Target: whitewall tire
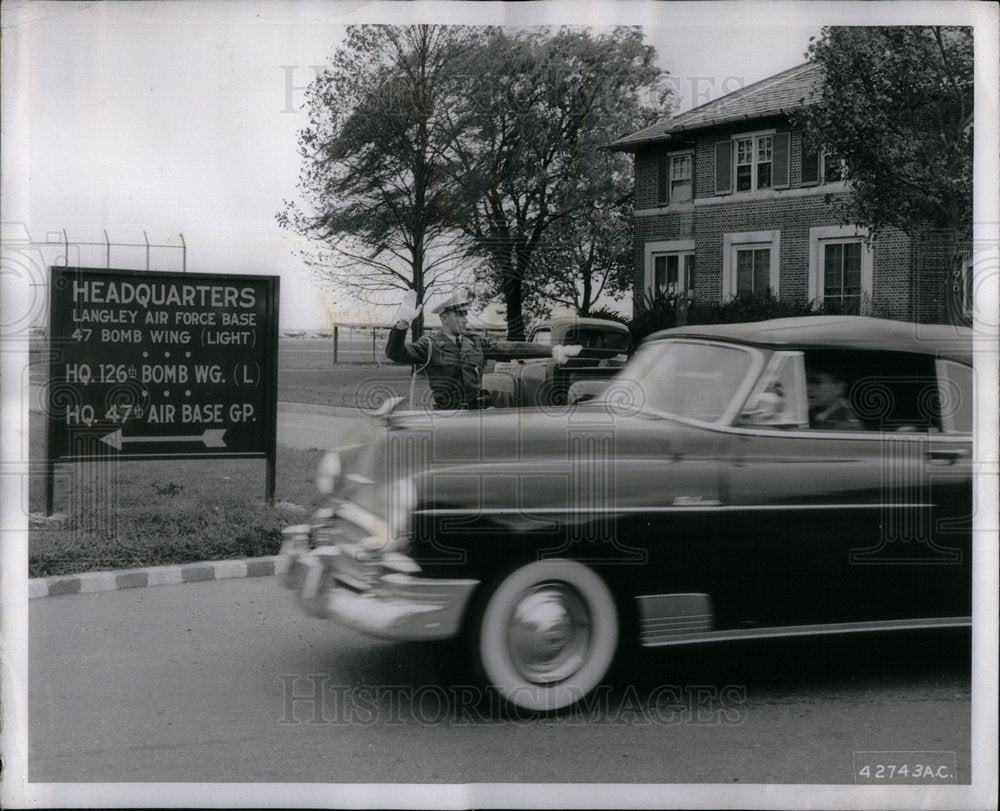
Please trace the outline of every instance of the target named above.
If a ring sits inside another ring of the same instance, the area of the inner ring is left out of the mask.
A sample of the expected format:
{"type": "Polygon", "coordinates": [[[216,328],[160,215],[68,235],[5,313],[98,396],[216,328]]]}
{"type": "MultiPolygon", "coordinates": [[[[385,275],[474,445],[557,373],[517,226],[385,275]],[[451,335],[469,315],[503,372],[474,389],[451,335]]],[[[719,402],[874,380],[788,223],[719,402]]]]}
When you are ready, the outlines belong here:
{"type": "Polygon", "coordinates": [[[526,710],[544,712],[558,710],[576,703],[599,684],[614,659],[618,642],[618,617],[614,600],[606,584],[593,570],[578,562],[565,559],[535,561],[514,571],[499,583],[487,600],[479,623],[477,645],[480,666],[488,681],[510,704],[526,710]]]}

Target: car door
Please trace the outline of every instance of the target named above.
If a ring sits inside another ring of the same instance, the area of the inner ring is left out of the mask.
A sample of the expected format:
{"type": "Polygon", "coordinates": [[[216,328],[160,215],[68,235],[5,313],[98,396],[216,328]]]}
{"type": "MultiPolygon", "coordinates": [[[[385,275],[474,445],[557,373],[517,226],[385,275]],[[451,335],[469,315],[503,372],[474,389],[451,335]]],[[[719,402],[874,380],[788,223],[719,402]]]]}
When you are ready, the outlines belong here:
{"type": "MultiPolygon", "coordinates": [[[[735,622],[764,627],[884,622],[937,616],[949,606],[947,592],[961,583],[961,562],[940,543],[940,529],[961,510],[961,449],[940,430],[940,419],[928,412],[929,389],[936,386],[932,359],[894,357],[896,353],[805,354],[804,367],[837,365],[854,369],[849,402],[859,413],[856,422],[831,428],[799,423],[754,424],[753,415],[734,428],[726,495],[733,537],[739,539],[737,561],[747,573],[735,622]],[[941,574],[952,586],[941,589],[941,574]]],[[[792,378],[792,387],[801,386],[801,373],[792,378]]]]}
{"type": "MultiPolygon", "coordinates": [[[[891,392],[891,406],[881,420],[882,446],[882,521],[878,538],[869,546],[851,549],[851,563],[856,582],[868,582],[881,589],[883,608],[890,616],[919,621],[971,617],[972,430],[972,368],[964,364],[917,354],[904,357],[894,356],[888,366],[893,371],[886,379],[874,380],[880,391],[891,392]]],[[[858,398],[863,402],[867,394],[859,385],[858,398]]]]}

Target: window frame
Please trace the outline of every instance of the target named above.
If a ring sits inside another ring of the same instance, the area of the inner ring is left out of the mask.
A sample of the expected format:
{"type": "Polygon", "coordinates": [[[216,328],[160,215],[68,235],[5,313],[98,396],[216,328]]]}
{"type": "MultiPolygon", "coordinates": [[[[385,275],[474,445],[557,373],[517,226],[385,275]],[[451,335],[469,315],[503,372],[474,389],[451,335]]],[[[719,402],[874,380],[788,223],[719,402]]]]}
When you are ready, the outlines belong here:
{"type": "Polygon", "coordinates": [[[552,329],[548,326],[539,326],[533,329],[531,336],[528,340],[532,343],[536,343],[548,346],[552,346],[552,329]]]}
{"type": "Polygon", "coordinates": [[[820,164],[819,169],[820,179],[820,183],[824,185],[835,183],[843,183],[845,179],[846,165],[843,159],[837,157],[832,153],[825,149],[820,151],[819,158],[820,164]],[[828,165],[836,162],[840,176],[833,179],[829,177],[828,165]]]}
{"type": "Polygon", "coordinates": [[[825,247],[829,244],[861,243],[861,297],[858,312],[863,315],[866,309],[866,304],[871,302],[873,294],[873,274],[874,262],[873,251],[867,243],[868,229],[851,226],[828,226],[809,228],[809,263],[807,296],[809,302],[823,303],[825,286],[825,247]]]}
{"type": "Polygon", "coordinates": [[[689,298],[694,295],[693,271],[696,266],[695,261],[695,245],[694,240],[672,240],[668,241],[646,242],[644,252],[644,294],[648,294],[651,298],[656,298],[656,269],[655,264],[658,257],[678,256],[678,285],[689,298]]]}
{"type": "Polygon", "coordinates": [[[943,408],[940,416],[942,433],[951,436],[971,436],[974,430],[974,405],[975,397],[973,368],[967,364],[945,358],[937,358],[935,364],[941,404],[953,404],[953,409],[943,408]],[[967,410],[957,411],[963,404],[968,406],[967,410]],[[958,389],[957,393],[947,390],[952,386],[958,389]],[[961,415],[957,420],[956,414],[961,415]]]}
{"type": "Polygon", "coordinates": [[[974,294],[974,255],[972,250],[961,250],[956,258],[957,267],[952,269],[951,292],[959,300],[959,312],[962,317],[970,321],[974,318],[975,305],[974,294]]]}
{"type": "Polygon", "coordinates": [[[657,160],[656,203],[659,207],[683,203],[693,203],[694,197],[694,173],[695,169],[694,150],[688,149],[681,151],[668,153],[657,160]],[[690,190],[690,196],[682,200],[674,200],[672,180],[675,166],[677,162],[684,159],[688,160],[690,167],[688,186],[690,190]]]}
{"type": "Polygon", "coordinates": [[[770,274],[771,250],[770,244],[764,244],[758,245],[751,244],[747,245],[739,245],[734,248],[735,272],[735,291],[737,295],[744,292],[755,294],[763,293],[765,289],[770,289],[770,274]],[[742,254],[750,254],[750,283],[749,290],[740,290],[741,274],[740,260],[742,254]],[[762,289],[758,289],[758,271],[757,260],[758,254],[766,253],[767,266],[767,285],[762,289]]]}
{"type": "Polygon", "coordinates": [[[774,178],[774,138],[777,133],[776,129],[772,129],[736,134],[731,137],[732,147],[732,177],[731,186],[733,194],[747,194],[759,191],[769,191],[775,189],[774,178]],[[766,162],[770,167],[771,180],[769,186],[759,187],[759,141],[764,138],[770,138],[770,150],[771,160],[766,162]],[[739,174],[740,165],[751,165],[751,181],[750,188],[744,189],[738,188],[739,174]],[[750,150],[751,164],[739,164],[739,141],[751,140],[750,150]]]}
{"type": "Polygon", "coordinates": [[[766,248],[770,249],[769,266],[769,287],[776,298],[780,297],[780,230],[769,230],[771,231],[737,232],[723,234],[723,281],[722,288],[723,302],[736,297],[738,280],[737,267],[737,251],[766,248]]]}
{"type": "MultiPolygon", "coordinates": [[[[824,303],[827,299],[826,290],[828,285],[826,279],[828,273],[827,262],[828,249],[835,247],[858,246],[858,258],[858,311],[854,313],[843,313],[860,315],[865,302],[864,289],[862,283],[863,241],[856,238],[844,237],[823,240],[821,245],[822,251],[820,258],[820,268],[821,278],[818,282],[824,303]]],[[[847,297],[845,284],[842,277],[838,299],[842,305],[847,297]]],[[[844,254],[841,258],[843,263],[844,254]]]]}
{"type": "Polygon", "coordinates": [[[767,364],[756,385],[747,397],[738,414],[737,426],[756,426],[774,429],[809,430],[804,355],[801,350],[778,350],[772,355],[767,364]],[[783,399],[782,409],[774,415],[764,416],[759,414],[762,399],[773,388],[777,388],[786,372],[790,372],[791,384],[783,399]]]}

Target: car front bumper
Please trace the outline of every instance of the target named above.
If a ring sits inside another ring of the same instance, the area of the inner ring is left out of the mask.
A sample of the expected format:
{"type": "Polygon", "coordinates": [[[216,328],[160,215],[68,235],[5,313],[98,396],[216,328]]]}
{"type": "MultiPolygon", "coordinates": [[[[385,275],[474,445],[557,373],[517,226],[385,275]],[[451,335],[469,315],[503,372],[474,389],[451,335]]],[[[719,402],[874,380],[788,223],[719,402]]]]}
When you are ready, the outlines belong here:
{"type": "Polygon", "coordinates": [[[356,576],[357,565],[348,565],[351,550],[334,545],[304,551],[297,541],[285,541],[280,552],[288,563],[283,585],[295,591],[300,606],[308,613],[321,618],[330,618],[349,628],[374,636],[394,640],[432,640],[453,637],[459,632],[464,611],[478,580],[464,579],[431,579],[394,571],[380,571],[377,560],[368,564],[369,576],[362,580],[356,576]]]}

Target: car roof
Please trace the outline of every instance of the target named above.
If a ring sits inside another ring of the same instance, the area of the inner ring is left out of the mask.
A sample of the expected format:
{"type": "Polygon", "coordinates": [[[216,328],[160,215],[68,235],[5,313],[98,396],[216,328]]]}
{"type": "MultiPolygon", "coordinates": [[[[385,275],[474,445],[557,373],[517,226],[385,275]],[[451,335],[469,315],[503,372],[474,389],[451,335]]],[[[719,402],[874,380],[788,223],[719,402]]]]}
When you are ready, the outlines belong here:
{"type": "Polygon", "coordinates": [[[673,337],[700,337],[722,339],[776,348],[876,349],[929,354],[966,363],[972,363],[972,330],[966,327],[936,324],[922,324],[857,316],[806,316],[745,323],[692,325],[659,331],[646,340],[657,340],[673,337]]]}

